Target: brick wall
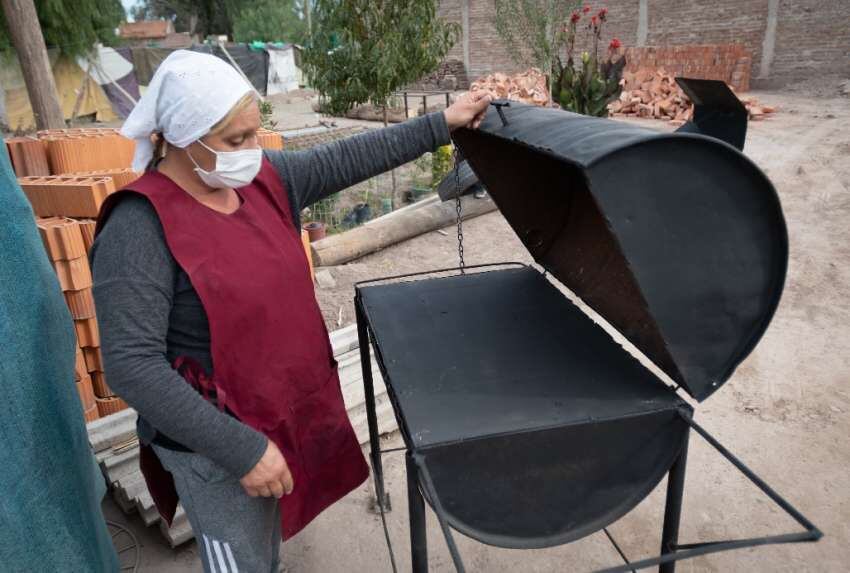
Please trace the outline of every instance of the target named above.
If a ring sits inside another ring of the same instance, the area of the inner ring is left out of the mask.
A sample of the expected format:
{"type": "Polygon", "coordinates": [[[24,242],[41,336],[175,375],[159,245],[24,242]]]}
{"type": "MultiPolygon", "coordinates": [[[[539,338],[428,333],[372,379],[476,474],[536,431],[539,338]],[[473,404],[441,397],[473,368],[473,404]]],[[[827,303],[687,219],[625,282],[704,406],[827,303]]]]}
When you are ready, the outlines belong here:
{"type": "Polygon", "coordinates": [[[668,73],[678,76],[702,79],[718,79],[730,84],[740,93],[749,89],[751,69],[751,59],[746,48],[740,44],[725,44],[723,45],[698,45],[655,47],[631,47],[626,50],[625,55],[627,64],[626,69],[633,72],[643,68],[655,69],[662,68],[668,73]]]}
{"type": "MultiPolygon", "coordinates": [[[[607,19],[603,27],[603,32],[599,47],[600,52],[604,53],[611,38],[618,38],[624,46],[636,46],[638,39],[638,12],[639,2],[635,0],[629,1],[615,0],[609,2],[601,3],[593,2],[589,3],[594,9],[590,14],[594,14],[602,7],[607,7],[609,11],[607,19]]],[[[579,25],[576,46],[576,50],[580,52],[585,50],[590,51],[592,46],[590,33],[585,26],[585,17],[579,25]]]]}
{"type": "Polygon", "coordinates": [[[437,70],[413,83],[407,86],[408,90],[442,91],[445,90],[452,91],[468,89],[470,84],[466,73],[466,69],[462,60],[450,58],[446,58],[439,66],[437,70]]]}
{"type": "Polygon", "coordinates": [[[770,76],[764,82],[768,85],[779,85],[783,83],[812,77],[828,71],[841,74],[846,78],[850,77],[850,0],[783,0],[779,1],[774,57],[771,65],[770,76]]]}
{"type": "Polygon", "coordinates": [[[509,57],[509,53],[500,38],[494,24],[494,5],[493,0],[466,0],[469,6],[469,26],[470,30],[469,43],[470,59],[468,75],[471,80],[495,71],[514,72],[526,68],[515,62],[509,57]]]}
{"type": "MultiPolygon", "coordinates": [[[[850,75],[850,0],[612,0],[597,2],[590,0],[594,10],[604,6],[610,10],[603,38],[603,51],[612,37],[618,37],[625,46],[636,46],[639,41],[639,14],[641,4],[645,4],[647,14],[644,46],[656,46],[741,44],[752,57],[752,83],[756,86],[776,86],[826,73],[850,75]],[[763,64],[767,65],[767,75],[762,76],[763,64]],[[774,19],[771,27],[771,12],[774,19]]],[[[463,6],[468,5],[469,25],[465,31],[469,44],[468,73],[470,80],[495,71],[511,72],[520,69],[501,42],[493,25],[493,0],[441,0],[440,13],[448,19],[461,23],[463,6]]],[[[459,41],[449,56],[463,61],[463,41],[459,41]]],[[[577,46],[583,49],[588,45],[581,35],[577,46]]]]}
{"type": "MultiPolygon", "coordinates": [[[[462,17],[461,0],[439,0],[437,12],[439,16],[446,21],[462,25],[462,17]]],[[[459,38],[448,54],[447,59],[456,60],[463,62],[464,58],[463,47],[463,39],[459,38]]]]}
{"type": "Polygon", "coordinates": [[[650,0],[648,7],[648,28],[647,45],[665,46],[695,44],[744,44],[751,54],[754,62],[760,62],[763,41],[767,22],[768,0],[713,0],[709,2],[696,0],[650,0]]]}

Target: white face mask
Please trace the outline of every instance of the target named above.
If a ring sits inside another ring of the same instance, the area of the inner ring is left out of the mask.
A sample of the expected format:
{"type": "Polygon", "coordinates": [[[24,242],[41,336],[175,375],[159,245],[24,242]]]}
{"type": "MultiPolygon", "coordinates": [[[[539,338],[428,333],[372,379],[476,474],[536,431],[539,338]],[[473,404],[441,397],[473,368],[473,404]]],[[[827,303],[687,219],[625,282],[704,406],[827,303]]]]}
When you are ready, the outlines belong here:
{"type": "Polygon", "coordinates": [[[187,151],[188,155],[195,166],[194,170],[205,184],[213,188],[236,188],[245,186],[252,182],[260,171],[262,160],[262,149],[258,148],[227,152],[213,150],[198,139],[198,143],[216,156],[215,168],[211,171],[207,171],[199,167],[197,163],[187,151]]]}

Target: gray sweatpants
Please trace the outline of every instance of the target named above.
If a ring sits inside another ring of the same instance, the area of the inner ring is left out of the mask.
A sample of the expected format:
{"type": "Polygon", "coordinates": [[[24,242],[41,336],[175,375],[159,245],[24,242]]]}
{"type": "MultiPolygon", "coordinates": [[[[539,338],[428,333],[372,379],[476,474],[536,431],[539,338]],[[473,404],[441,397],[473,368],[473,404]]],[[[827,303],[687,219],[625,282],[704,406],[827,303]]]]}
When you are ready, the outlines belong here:
{"type": "Polygon", "coordinates": [[[180,500],[195,534],[205,573],[279,573],[279,550],[281,541],[279,504],[275,498],[252,498],[246,494],[237,477],[208,458],[199,454],[174,451],[154,445],[154,449],[165,469],[173,475],[180,500]]]}

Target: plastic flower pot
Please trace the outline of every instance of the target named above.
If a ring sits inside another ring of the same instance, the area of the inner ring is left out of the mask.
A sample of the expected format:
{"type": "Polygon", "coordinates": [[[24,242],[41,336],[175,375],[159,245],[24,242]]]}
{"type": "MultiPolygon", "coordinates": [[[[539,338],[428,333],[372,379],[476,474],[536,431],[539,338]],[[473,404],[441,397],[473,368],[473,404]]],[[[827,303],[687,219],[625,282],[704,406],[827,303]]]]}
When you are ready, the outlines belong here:
{"type": "Polygon", "coordinates": [[[308,233],[310,242],[314,242],[319,240],[325,238],[326,234],[326,227],[324,223],[320,222],[309,222],[303,225],[303,229],[308,233]]]}

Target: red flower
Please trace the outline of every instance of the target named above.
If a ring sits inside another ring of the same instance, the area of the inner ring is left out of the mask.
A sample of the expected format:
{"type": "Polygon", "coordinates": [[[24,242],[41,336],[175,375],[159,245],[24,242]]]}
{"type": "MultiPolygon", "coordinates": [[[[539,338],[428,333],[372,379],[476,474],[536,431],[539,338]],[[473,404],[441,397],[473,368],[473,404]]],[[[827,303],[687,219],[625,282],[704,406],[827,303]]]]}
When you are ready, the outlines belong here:
{"type": "Polygon", "coordinates": [[[604,22],[607,16],[608,10],[607,8],[603,8],[599,11],[598,15],[599,19],[604,22]]]}
{"type": "Polygon", "coordinates": [[[598,26],[597,25],[597,16],[594,15],[591,19],[591,25],[594,27],[598,26]]]}
{"type": "Polygon", "coordinates": [[[591,8],[589,5],[585,5],[582,10],[583,14],[584,12],[585,14],[590,12],[591,8]]]}
{"type": "Polygon", "coordinates": [[[621,43],[619,39],[615,38],[613,38],[610,43],[609,46],[609,50],[613,51],[617,50],[621,47],[621,43]]]}
{"type": "Polygon", "coordinates": [[[573,12],[571,16],[571,22],[574,24],[578,22],[580,20],[581,16],[578,12],[573,12]]]}

